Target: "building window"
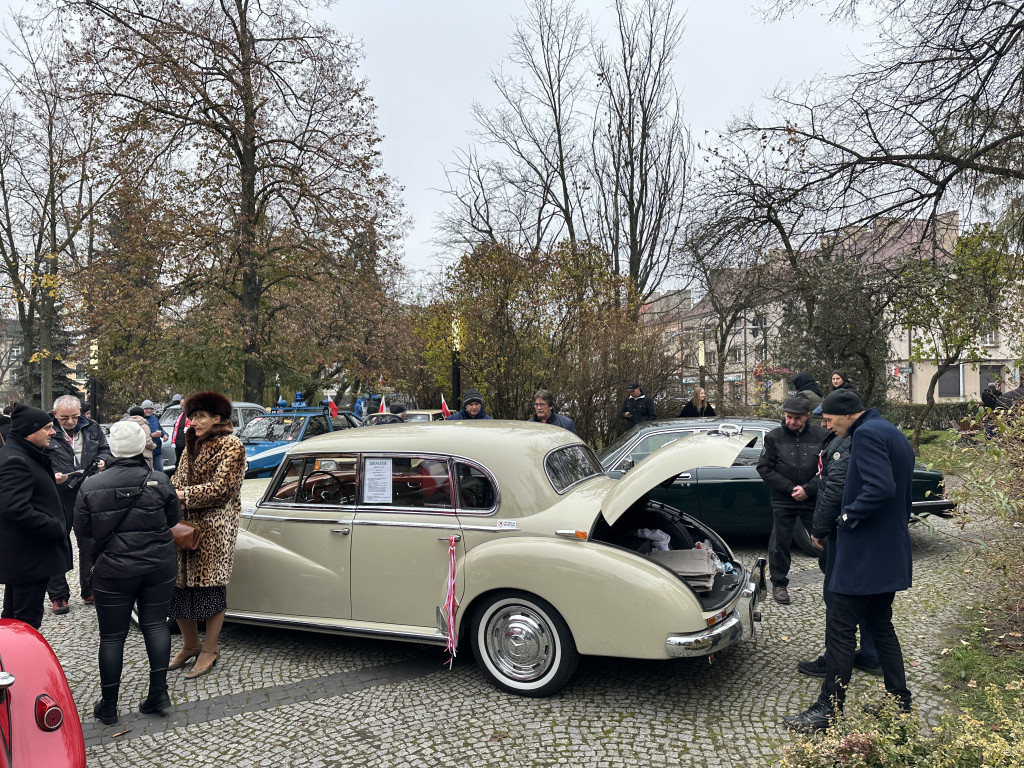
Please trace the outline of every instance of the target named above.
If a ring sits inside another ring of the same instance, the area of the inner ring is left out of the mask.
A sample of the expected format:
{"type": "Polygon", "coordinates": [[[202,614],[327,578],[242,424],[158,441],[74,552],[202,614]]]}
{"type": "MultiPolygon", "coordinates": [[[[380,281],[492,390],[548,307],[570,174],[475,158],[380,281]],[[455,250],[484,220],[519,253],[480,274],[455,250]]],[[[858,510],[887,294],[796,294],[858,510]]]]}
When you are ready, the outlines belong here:
{"type": "Polygon", "coordinates": [[[961,387],[960,366],[954,366],[948,370],[939,378],[938,385],[938,397],[960,397],[962,393],[961,387]]]}
{"type": "Polygon", "coordinates": [[[730,352],[731,358],[731,362],[736,364],[742,363],[742,350],[739,348],[733,348],[730,352]]]}
{"type": "Polygon", "coordinates": [[[998,340],[997,331],[993,330],[988,332],[984,335],[983,342],[984,346],[994,346],[998,345],[998,340]]]}

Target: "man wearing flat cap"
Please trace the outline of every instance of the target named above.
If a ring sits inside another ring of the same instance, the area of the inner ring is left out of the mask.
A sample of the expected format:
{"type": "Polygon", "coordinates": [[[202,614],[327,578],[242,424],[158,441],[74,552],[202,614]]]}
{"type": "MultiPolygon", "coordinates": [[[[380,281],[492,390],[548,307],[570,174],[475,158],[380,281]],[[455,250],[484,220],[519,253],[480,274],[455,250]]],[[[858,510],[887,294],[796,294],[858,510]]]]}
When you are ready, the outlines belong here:
{"type": "Polygon", "coordinates": [[[2,618],[18,619],[37,629],[41,626],[45,593],[50,577],[66,572],[73,563],[62,504],[46,449],[55,431],[50,413],[18,403],[12,411],[9,438],[0,451],[0,580],[4,585],[2,618]]]}
{"type": "Polygon", "coordinates": [[[808,532],[811,530],[817,490],[818,457],[827,431],[821,427],[810,423],[810,402],[800,394],[786,399],[784,403],[782,424],[767,434],[764,441],[764,449],[757,465],[757,471],[770,488],[773,517],[773,526],[769,541],[769,565],[773,599],[784,606],[791,602],[788,590],[792,538],[795,526],[799,520],[808,532]]]}
{"type": "Polygon", "coordinates": [[[478,390],[473,388],[468,388],[464,395],[462,408],[449,416],[448,420],[464,420],[491,419],[492,417],[485,412],[482,396],[478,390]]]}
{"type": "Polygon", "coordinates": [[[840,388],[827,395],[822,404],[822,415],[838,436],[851,436],[851,449],[836,537],[836,558],[829,585],[834,600],[826,620],[826,673],[818,700],[803,713],[783,718],[790,729],[808,732],[823,730],[843,707],[855,660],[857,625],[864,627],[874,639],[887,693],[904,712],[910,709],[911,695],[907,687],[901,647],[892,623],[892,608],[895,592],[910,588],[912,580],[912,557],[908,523],[912,507],[911,487],[914,464],[913,448],[901,431],[881,416],[877,408],[865,409],[854,390],[840,388]]]}

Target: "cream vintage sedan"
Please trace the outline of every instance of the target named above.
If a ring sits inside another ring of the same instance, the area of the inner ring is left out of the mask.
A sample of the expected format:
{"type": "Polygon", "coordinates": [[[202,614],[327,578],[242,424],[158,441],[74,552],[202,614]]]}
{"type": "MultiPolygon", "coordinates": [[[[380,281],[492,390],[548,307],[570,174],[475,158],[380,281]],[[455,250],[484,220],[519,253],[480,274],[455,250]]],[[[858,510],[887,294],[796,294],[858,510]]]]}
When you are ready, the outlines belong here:
{"type": "Polygon", "coordinates": [[[591,449],[568,431],[537,423],[497,421],[389,425],[325,435],[292,446],[274,477],[262,482],[262,495],[257,501],[247,480],[233,574],[228,590],[228,620],[434,644],[460,651],[471,645],[486,676],[505,691],[528,696],[552,695],[572,677],[581,654],[657,659],[708,656],[751,636],[765,588],[763,558],[748,571],[715,532],[680,511],[648,499],[648,490],[695,466],[731,465],[747,438],[698,436],[682,439],[645,458],[620,480],[607,478],[591,449]]]}

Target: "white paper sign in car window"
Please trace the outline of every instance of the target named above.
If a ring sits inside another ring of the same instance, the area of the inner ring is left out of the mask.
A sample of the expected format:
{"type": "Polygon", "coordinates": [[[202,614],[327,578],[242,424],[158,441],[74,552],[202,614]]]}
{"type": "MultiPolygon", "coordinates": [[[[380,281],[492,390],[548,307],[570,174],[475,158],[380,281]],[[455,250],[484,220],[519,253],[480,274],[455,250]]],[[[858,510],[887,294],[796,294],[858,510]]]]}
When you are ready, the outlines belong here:
{"type": "Polygon", "coordinates": [[[392,460],[388,458],[366,458],[364,466],[364,477],[363,502],[369,504],[393,504],[392,487],[392,460]]]}

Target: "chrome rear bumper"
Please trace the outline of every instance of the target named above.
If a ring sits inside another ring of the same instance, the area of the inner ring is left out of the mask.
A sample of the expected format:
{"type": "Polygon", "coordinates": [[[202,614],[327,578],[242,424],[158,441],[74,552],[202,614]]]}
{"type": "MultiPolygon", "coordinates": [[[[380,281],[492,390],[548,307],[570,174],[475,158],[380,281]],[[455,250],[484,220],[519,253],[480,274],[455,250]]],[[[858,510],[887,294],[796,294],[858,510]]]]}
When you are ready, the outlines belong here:
{"type": "Polygon", "coordinates": [[[670,658],[707,656],[738,641],[750,639],[754,633],[754,623],[760,621],[760,613],[757,609],[759,602],[765,598],[767,591],[765,576],[766,564],[765,558],[759,558],[749,574],[749,579],[741,594],[733,612],[722,622],[697,633],[670,636],[666,640],[666,652],[670,658]]]}

